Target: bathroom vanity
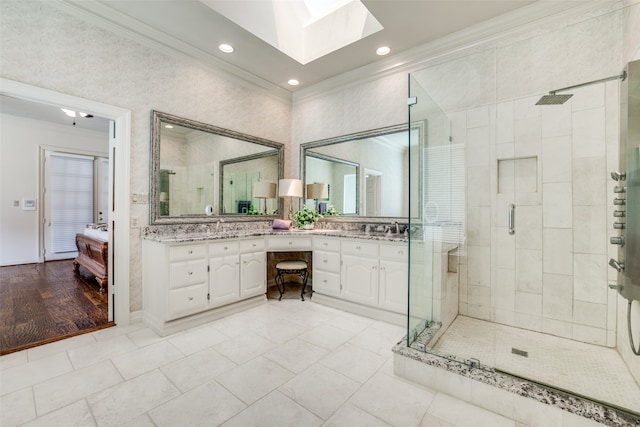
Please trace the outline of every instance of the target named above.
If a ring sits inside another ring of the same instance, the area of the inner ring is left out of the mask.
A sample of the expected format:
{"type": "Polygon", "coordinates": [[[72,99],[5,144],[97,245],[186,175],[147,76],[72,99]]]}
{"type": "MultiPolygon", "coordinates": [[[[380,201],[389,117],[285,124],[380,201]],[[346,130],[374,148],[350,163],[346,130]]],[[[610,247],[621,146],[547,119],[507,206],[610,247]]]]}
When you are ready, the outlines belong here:
{"type": "Polygon", "coordinates": [[[406,322],[407,304],[407,239],[399,234],[376,235],[332,230],[296,231],[247,230],[230,236],[227,232],[174,235],[152,234],[144,236],[142,244],[143,260],[144,322],[162,336],[238,312],[265,302],[267,282],[267,252],[313,251],[313,301],[374,318],[402,325],[406,322]]]}

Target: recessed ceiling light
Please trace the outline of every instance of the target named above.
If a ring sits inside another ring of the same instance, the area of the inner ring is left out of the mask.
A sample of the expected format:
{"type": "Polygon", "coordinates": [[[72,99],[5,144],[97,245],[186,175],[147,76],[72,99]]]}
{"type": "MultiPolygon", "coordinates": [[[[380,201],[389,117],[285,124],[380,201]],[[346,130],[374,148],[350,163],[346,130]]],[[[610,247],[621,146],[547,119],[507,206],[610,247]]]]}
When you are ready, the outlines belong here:
{"type": "Polygon", "coordinates": [[[381,46],[383,47],[379,47],[376,51],[376,54],[382,56],[389,54],[391,50],[388,46],[381,46]]]}
{"type": "Polygon", "coordinates": [[[219,46],[219,50],[225,53],[231,53],[235,50],[234,49],[231,45],[227,44],[220,44],[219,46]]]}
{"type": "Polygon", "coordinates": [[[292,86],[296,86],[299,85],[299,81],[295,79],[290,79],[289,81],[288,79],[288,84],[292,86]]]}
{"type": "Polygon", "coordinates": [[[169,129],[173,129],[173,126],[168,124],[164,126],[166,127],[165,128],[169,129]]]}

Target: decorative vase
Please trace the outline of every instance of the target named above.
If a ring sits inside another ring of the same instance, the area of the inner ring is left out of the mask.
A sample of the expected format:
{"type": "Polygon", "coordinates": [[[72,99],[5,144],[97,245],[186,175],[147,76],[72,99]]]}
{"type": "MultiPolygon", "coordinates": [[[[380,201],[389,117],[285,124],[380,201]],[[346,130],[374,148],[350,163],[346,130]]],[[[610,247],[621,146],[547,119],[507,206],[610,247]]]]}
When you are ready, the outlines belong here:
{"type": "Polygon", "coordinates": [[[305,230],[313,230],[315,226],[315,223],[311,222],[312,223],[305,223],[301,228],[305,230]]]}

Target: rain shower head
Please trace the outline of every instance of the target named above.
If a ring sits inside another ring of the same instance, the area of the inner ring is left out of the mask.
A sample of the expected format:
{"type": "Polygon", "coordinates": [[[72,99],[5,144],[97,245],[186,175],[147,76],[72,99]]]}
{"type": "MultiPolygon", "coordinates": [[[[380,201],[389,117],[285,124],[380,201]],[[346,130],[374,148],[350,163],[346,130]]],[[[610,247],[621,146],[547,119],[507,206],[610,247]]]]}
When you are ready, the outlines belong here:
{"type": "Polygon", "coordinates": [[[569,99],[574,95],[568,94],[559,95],[552,92],[552,93],[543,96],[537,101],[535,105],[560,105],[565,103],[569,99]]]}
{"type": "Polygon", "coordinates": [[[564,91],[607,81],[620,79],[621,80],[625,80],[627,76],[626,69],[622,74],[601,79],[583,83],[567,87],[561,89],[557,89],[552,91],[547,95],[542,96],[535,105],[560,105],[565,103],[569,99],[574,95],[571,94],[559,95],[555,93],[559,91],[564,91]]]}

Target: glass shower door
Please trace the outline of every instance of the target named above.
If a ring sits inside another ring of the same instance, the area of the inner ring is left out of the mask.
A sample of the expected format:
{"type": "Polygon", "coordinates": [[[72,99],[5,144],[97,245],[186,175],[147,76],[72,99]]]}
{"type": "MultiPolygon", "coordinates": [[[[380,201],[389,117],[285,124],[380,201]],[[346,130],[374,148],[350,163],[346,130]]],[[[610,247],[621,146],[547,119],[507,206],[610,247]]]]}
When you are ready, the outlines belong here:
{"type": "Polygon", "coordinates": [[[448,232],[447,225],[451,215],[451,172],[450,123],[448,118],[422,87],[414,77],[410,75],[409,80],[409,213],[409,264],[407,345],[423,350],[430,339],[436,332],[442,309],[441,299],[443,247],[443,238],[448,232]]]}

